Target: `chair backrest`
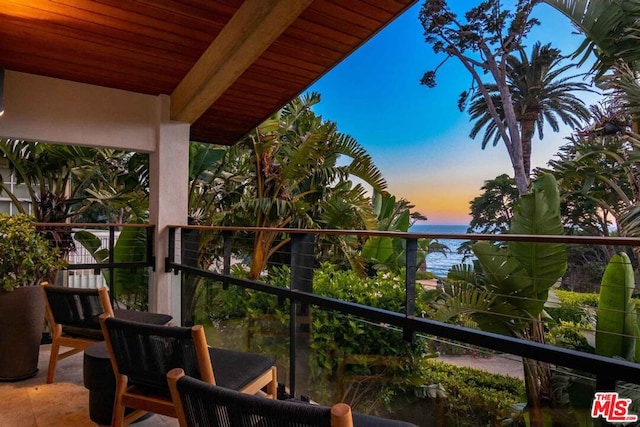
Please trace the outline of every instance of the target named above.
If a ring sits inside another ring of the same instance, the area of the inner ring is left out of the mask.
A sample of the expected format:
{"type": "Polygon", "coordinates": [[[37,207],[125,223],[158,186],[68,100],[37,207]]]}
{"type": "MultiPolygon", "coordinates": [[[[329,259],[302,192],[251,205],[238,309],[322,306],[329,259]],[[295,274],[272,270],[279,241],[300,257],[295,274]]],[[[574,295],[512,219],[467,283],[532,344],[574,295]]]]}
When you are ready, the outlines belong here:
{"type": "Polygon", "coordinates": [[[180,369],[174,369],[167,374],[169,385],[181,427],[219,427],[250,426],[273,427],[343,427],[352,426],[351,410],[347,404],[340,404],[330,407],[270,399],[260,396],[247,394],[206,383],[197,379],[184,374],[180,369]]]}
{"type": "Polygon", "coordinates": [[[55,323],[68,327],[87,329],[100,330],[99,316],[104,313],[113,314],[107,288],[84,289],[72,288],[47,284],[42,286],[45,293],[49,315],[55,323]]]}
{"type": "Polygon", "coordinates": [[[174,368],[179,367],[185,370],[190,375],[212,383],[214,379],[203,327],[199,325],[192,327],[179,327],[154,325],[125,320],[104,315],[100,319],[116,375],[126,375],[128,384],[137,386],[151,392],[169,396],[169,391],[166,378],[167,372],[174,368]]]}

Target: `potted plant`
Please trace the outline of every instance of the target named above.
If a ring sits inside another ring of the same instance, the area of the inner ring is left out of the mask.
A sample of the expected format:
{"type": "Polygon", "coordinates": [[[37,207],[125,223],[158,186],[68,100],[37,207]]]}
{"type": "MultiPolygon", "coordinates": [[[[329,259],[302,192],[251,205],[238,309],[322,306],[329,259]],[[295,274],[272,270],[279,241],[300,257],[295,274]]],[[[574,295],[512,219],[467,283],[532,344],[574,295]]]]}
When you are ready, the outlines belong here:
{"type": "Polygon", "coordinates": [[[32,217],[24,214],[12,215],[0,214],[0,381],[13,381],[32,377],[37,371],[39,348],[44,321],[45,304],[43,292],[38,285],[44,279],[51,276],[66,264],[56,248],[52,247],[46,239],[37,233],[32,217]]]}

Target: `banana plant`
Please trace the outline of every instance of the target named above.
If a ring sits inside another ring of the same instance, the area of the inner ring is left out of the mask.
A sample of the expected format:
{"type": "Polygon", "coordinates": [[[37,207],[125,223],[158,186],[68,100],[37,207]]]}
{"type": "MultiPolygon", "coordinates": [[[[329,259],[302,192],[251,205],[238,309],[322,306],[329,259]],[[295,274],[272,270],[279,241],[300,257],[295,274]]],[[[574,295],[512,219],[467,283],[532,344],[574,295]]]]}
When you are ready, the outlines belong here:
{"type": "MultiPolygon", "coordinates": [[[[377,230],[386,231],[407,232],[410,225],[410,212],[406,203],[401,203],[404,201],[397,201],[395,197],[387,193],[381,193],[375,192],[372,199],[374,213],[376,214],[378,221],[377,230]]],[[[363,258],[367,260],[377,269],[384,268],[388,268],[392,270],[397,270],[400,266],[405,243],[403,238],[395,238],[383,236],[370,237],[365,243],[361,254],[363,258]]]]}
{"type": "MultiPolygon", "coordinates": [[[[566,270],[567,260],[566,244],[529,242],[509,242],[505,248],[499,248],[487,242],[478,242],[471,247],[477,259],[473,269],[457,265],[448,275],[449,280],[462,280],[472,284],[452,295],[445,295],[443,301],[436,308],[436,319],[442,321],[470,318],[483,330],[544,342],[541,315],[551,287],[561,278],[566,270]]],[[[531,192],[520,197],[515,207],[509,233],[532,235],[560,235],[564,233],[560,213],[560,200],[556,179],[550,174],[543,174],[533,183],[531,192]]],[[[532,425],[543,425],[543,409],[549,402],[541,401],[551,395],[551,373],[547,365],[528,359],[523,359],[528,407],[532,425]]]]}
{"type": "MultiPolygon", "coordinates": [[[[493,303],[489,311],[479,310],[473,314],[480,325],[486,325],[487,330],[520,337],[528,335],[522,328],[541,314],[550,289],[565,273],[567,260],[566,245],[559,243],[538,243],[528,242],[509,242],[505,248],[500,248],[488,242],[477,242],[472,248],[477,261],[472,268],[467,264],[455,265],[448,274],[448,280],[461,281],[473,284],[472,288],[466,288],[468,292],[491,292],[493,303]],[[509,313],[514,314],[513,318],[505,317],[509,313]],[[494,318],[490,323],[486,318],[494,318]]],[[[530,193],[521,197],[515,207],[509,234],[546,235],[562,235],[563,230],[560,214],[560,202],[555,178],[550,174],[544,174],[536,180],[530,193]]],[[[447,316],[437,315],[440,320],[446,321],[455,316],[456,310],[446,310],[447,316]]],[[[454,302],[446,295],[441,307],[454,302]]],[[[469,313],[474,312],[467,307],[465,311],[469,313]]],[[[465,296],[467,302],[474,299],[465,296]]]]}
{"type": "Polygon", "coordinates": [[[638,325],[636,305],[631,297],[635,286],[632,263],[626,253],[620,252],[612,257],[606,268],[602,279],[597,313],[596,336],[596,354],[611,357],[621,357],[630,361],[640,361],[640,346],[636,344],[640,333],[638,325]]]}
{"type": "MultiPolygon", "coordinates": [[[[595,353],[602,356],[623,358],[632,361],[640,361],[640,345],[636,345],[640,334],[635,303],[631,297],[634,287],[634,277],[632,265],[627,254],[621,252],[612,256],[606,268],[602,278],[597,313],[597,318],[595,346],[595,353]]],[[[570,405],[577,419],[584,420],[584,424],[591,419],[590,409],[594,394],[596,390],[593,382],[578,375],[573,370],[561,368],[556,373],[553,378],[555,389],[561,404],[570,405]]],[[[640,392],[637,385],[621,383],[619,389],[624,398],[629,398],[636,403],[640,392]]]]}
{"type": "MultiPolygon", "coordinates": [[[[149,271],[145,268],[115,268],[114,273],[114,287],[112,291],[116,298],[128,308],[146,310],[148,304],[147,300],[149,277],[149,271]]],[[[142,227],[124,227],[121,231],[115,244],[113,257],[115,263],[136,262],[141,262],[145,260],[146,254],[146,229],[142,227]]],[[[90,253],[97,263],[106,263],[109,259],[108,249],[102,248],[100,239],[89,231],[82,230],[75,233],[74,238],[90,253]]],[[[107,283],[111,280],[109,270],[103,268],[102,273],[107,283]]]]}
{"type": "MultiPolygon", "coordinates": [[[[361,254],[362,258],[377,270],[389,270],[396,272],[406,265],[406,242],[404,238],[381,236],[367,238],[363,246],[361,254]]],[[[397,200],[394,196],[387,193],[374,192],[372,199],[373,211],[377,218],[377,230],[382,231],[408,232],[411,225],[411,214],[410,210],[413,206],[404,199],[397,200]]],[[[436,240],[421,238],[418,242],[416,258],[420,267],[420,261],[425,260],[428,253],[438,252],[446,255],[449,250],[447,246],[440,243],[436,240]]]]}

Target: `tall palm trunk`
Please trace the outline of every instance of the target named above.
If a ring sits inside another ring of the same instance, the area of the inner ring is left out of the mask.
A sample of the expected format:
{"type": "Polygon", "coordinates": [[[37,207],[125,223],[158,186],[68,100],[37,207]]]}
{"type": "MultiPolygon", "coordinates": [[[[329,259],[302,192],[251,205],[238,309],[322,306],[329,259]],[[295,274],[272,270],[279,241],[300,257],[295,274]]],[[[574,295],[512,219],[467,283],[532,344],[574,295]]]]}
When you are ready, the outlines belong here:
{"type": "Polygon", "coordinates": [[[529,177],[531,173],[531,165],[532,143],[533,133],[534,135],[535,116],[532,120],[529,116],[534,116],[534,114],[528,114],[527,117],[520,122],[521,126],[521,135],[522,151],[524,171],[527,177],[529,177]]]}

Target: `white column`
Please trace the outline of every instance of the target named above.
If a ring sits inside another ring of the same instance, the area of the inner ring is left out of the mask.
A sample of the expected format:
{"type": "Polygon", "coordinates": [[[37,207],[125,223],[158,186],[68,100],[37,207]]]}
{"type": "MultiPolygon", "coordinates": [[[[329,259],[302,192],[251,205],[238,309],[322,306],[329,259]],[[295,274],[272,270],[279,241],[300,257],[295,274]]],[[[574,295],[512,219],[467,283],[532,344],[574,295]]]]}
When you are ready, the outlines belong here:
{"type": "Polygon", "coordinates": [[[156,270],[152,277],[149,294],[149,310],[172,315],[176,325],[180,320],[180,276],[165,272],[165,259],[168,254],[168,225],[186,225],[188,212],[188,178],[189,124],[180,122],[173,122],[169,119],[170,103],[170,96],[162,95],[158,97],[159,113],[156,151],[150,152],[150,222],[156,225],[154,244],[156,259],[156,270]]]}

